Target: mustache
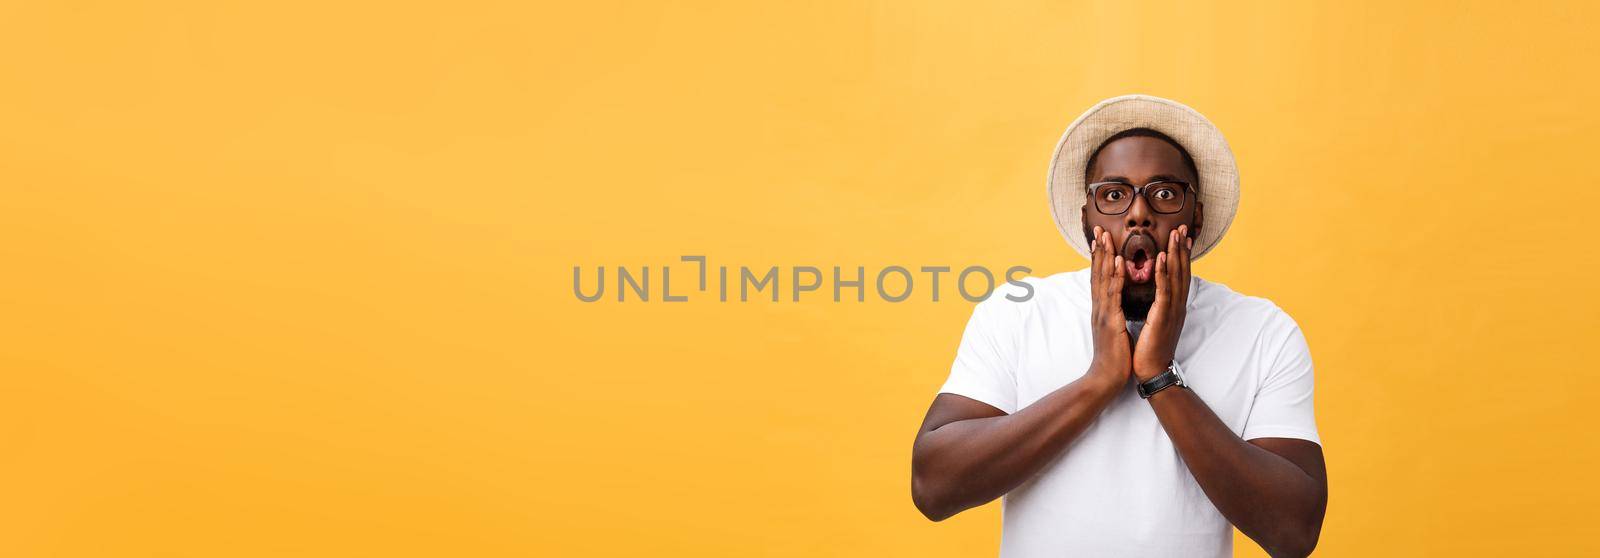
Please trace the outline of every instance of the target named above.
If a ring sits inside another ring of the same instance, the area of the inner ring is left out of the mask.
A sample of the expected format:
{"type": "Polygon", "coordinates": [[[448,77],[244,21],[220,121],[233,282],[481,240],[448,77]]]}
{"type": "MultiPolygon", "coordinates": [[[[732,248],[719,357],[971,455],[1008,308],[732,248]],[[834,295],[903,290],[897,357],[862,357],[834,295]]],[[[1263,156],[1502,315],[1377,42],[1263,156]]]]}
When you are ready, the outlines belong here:
{"type": "Polygon", "coordinates": [[[1144,249],[1146,253],[1146,257],[1153,258],[1161,250],[1154,236],[1145,232],[1134,232],[1125,237],[1122,243],[1121,255],[1126,259],[1131,259],[1134,254],[1140,249],[1144,249]]]}

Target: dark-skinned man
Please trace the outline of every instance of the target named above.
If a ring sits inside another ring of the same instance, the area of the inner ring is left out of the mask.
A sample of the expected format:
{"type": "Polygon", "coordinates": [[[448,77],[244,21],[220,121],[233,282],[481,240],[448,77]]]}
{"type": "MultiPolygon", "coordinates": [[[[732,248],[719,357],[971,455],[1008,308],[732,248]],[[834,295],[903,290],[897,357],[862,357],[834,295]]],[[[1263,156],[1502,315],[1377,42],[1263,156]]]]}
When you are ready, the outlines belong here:
{"type": "Polygon", "coordinates": [[[1134,95],[1104,100],[1070,125],[1056,151],[1049,183],[1053,215],[1067,241],[1091,260],[1089,269],[1028,280],[1034,296],[1014,303],[1005,287],[973,310],[947,380],[926,415],[913,447],[912,501],[935,522],[1003,496],[1002,556],[1231,557],[1233,525],[1274,556],[1307,556],[1317,544],[1327,499],[1325,467],[1313,412],[1313,372],[1308,346],[1295,321],[1270,302],[1191,276],[1190,264],[1218,243],[1233,219],[1239,193],[1235,160],[1219,131],[1199,113],[1170,100],[1134,95]]]}

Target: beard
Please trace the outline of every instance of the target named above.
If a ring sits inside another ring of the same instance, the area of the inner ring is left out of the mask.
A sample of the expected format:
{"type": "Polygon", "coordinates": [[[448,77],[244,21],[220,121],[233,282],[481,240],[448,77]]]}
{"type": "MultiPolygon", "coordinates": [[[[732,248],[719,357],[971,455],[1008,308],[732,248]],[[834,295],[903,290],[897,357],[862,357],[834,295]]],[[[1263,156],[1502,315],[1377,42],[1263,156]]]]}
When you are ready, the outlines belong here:
{"type": "Polygon", "coordinates": [[[1153,283],[1143,284],[1125,284],[1121,294],[1121,306],[1126,320],[1145,321],[1155,298],[1155,289],[1153,283]]]}

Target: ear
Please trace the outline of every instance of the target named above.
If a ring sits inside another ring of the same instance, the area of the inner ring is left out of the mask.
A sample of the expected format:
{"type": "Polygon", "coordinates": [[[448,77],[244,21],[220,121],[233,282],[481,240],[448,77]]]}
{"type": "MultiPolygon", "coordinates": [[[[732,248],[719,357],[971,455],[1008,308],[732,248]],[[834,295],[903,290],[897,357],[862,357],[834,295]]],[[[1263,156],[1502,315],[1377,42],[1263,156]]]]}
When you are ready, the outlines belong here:
{"type": "Polygon", "coordinates": [[[1188,236],[1193,239],[1197,239],[1200,232],[1204,224],[1204,208],[1203,204],[1200,200],[1196,199],[1195,211],[1193,217],[1188,236]]]}

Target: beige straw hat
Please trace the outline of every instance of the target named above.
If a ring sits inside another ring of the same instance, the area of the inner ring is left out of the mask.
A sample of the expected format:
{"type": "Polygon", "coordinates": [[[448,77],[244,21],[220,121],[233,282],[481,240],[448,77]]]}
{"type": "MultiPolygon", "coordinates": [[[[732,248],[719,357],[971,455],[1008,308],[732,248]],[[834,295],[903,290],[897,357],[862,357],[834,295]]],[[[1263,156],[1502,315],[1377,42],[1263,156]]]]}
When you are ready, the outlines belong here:
{"type": "Polygon", "coordinates": [[[1111,135],[1133,128],[1150,128],[1170,136],[1184,147],[1193,158],[1200,176],[1199,197],[1204,205],[1203,225],[1195,242],[1192,259],[1200,259],[1219,242],[1230,226],[1237,208],[1239,196],[1239,179],[1234,157],[1221,132],[1200,113],[1175,101],[1144,95],[1125,95],[1101,101],[1077,118],[1067,129],[1057,146],[1050,166],[1048,188],[1052,213],[1058,229],[1071,246],[1086,258],[1090,258],[1090,251],[1082,229],[1082,209],[1086,199],[1085,169],[1089,155],[1111,135]]]}

